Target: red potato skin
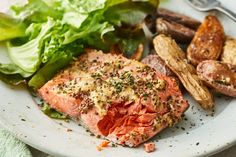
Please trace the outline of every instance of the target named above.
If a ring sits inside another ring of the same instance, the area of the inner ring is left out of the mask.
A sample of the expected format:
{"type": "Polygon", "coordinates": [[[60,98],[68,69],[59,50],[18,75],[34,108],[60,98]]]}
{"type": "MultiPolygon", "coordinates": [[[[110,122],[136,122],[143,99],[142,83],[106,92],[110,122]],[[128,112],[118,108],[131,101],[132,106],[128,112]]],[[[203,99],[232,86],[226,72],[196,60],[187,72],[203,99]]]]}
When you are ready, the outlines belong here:
{"type": "Polygon", "coordinates": [[[173,21],[180,24],[184,26],[192,29],[195,30],[201,25],[201,22],[197,20],[183,14],[182,14],[168,10],[163,8],[159,8],[157,14],[157,16],[163,18],[167,20],[173,21]]]}
{"type": "Polygon", "coordinates": [[[185,26],[175,22],[166,20],[161,18],[158,18],[156,21],[156,29],[158,34],[163,34],[171,36],[172,38],[176,40],[177,43],[180,43],[185,44],[190,43],[194,36],[195,32],[194,30],[187,27],[185,27],[185,26]]]}
{"type": "Polygon", "coordinates": [[[176,76],[172,71],[159,56],[155,54],[151,54],[153,55],[149,55],[142,60],[141,62],[153,68],[158,72],[166,76],[176,76]]]}
{"type": "Polygon", "coordinates": [[[228,96],[235,97],[236,97],[236,66],[218,61],[211,60],[207,60],[200,63],[197,67],[197,73],[200,79],[204,81],[208,86],[214,89],[218,92],[228,96]]]}

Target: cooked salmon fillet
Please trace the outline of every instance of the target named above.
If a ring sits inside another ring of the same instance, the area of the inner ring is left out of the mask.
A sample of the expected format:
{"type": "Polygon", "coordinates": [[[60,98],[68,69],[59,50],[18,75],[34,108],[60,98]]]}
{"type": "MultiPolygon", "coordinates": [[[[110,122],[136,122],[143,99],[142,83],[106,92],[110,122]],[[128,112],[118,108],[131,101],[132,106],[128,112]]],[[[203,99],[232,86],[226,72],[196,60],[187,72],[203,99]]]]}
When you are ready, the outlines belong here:
{"type": "Polygon", "coordinates": [[[119,55],[105,54],[101,51],[91,50],[87,50],[87,52],[81,56],[67,68],[58,74],[51,80],[38,90],[39,95],[53,108],[69,116],[73,119],[80,123],[96,135],[99,135],[109,140],[119,144],[134,147],[146,141],[168,126],[172,126],[181,119],[181,116],[188,107],[188,103],[183,97],[174,79],[162,75],[158,73],[153,69],[146,65],[136,61],[127,59],[119,55]]]}

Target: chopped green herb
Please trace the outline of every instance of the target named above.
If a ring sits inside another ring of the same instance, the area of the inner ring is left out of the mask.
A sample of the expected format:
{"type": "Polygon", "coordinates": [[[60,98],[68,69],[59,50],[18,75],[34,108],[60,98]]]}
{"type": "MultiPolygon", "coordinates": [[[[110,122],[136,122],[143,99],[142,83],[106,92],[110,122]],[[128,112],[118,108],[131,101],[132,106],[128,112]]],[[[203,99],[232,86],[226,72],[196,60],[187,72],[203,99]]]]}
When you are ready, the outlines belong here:
{"type": "Polygon", "coordinates": [[[147,88],[152,89],[153,88],[153,84],[151,82],[147,82],[146,85],[147,88]]]}
{"type": "Polygon", "coordinates": [[[123,89],[123,84],[120,82],[116,82],[114,87],[115,87],[117,93],[120,93],[123,89]]]}

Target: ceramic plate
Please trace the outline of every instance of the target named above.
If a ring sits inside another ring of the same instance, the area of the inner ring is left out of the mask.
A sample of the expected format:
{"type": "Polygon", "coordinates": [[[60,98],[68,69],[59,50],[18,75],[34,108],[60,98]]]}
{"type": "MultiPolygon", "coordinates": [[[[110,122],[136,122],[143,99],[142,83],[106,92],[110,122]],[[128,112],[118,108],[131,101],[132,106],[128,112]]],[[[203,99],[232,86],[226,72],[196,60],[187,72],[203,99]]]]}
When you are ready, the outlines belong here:
{"type": "MultiPolygon", "coordinates": [[[[208,112],[204,111],[198,106],[196,102],[192,100],[190,96],[186,95],[191,105],[182,121],[178,125],[173,128],[167,129],[152,139],[156,144],[157,150],[154,152],[149,154],[144,151],[142,146],[135,148],[116,147],[108,148],[100,152],[96,150],[96,147],[102,140],[92,136],[85,129],[73,122],[56,121],[49,118],[40,111],[35,100],[24,87],[12,87],[0,82],[0,123],[14,134],[20,139],[26,143],[40,150],[56,156],[77,157],[89,156],[114,157],[128,156],[131,157],[143,157],[156,156],[160,157],[167,156],[183,157],[196,156],[204,156],[213,154],[227,148],[236,142],[236,120],[235,116],[236,112],[236,100],[221,96],[215,94],[215,100],[216,106],[214,112],[208,112]]],[[[165,0],[161,5],[172,10],[179,12],[184,13],[197,19],[202,20],[207,13],[201,13],[196,11],[191,8],[182,0],[165,0]]],[[[236,24],[223,15],[218,13],[213,12],[210,14],[216,14],[220,19],[224,25],[226,33],[236,38],[236,24]]],[[[235,10],[236,4],[233,0],[222,0],[222,3],[230,9],[235,10]]],[[[5,50],[4,45],[0,45],[0,60],[7,62],[6,58],[4,55],[5,50]]],[[[14,1],[2,0],[0,9],[6,10],[7,5],[14,1]]]]}

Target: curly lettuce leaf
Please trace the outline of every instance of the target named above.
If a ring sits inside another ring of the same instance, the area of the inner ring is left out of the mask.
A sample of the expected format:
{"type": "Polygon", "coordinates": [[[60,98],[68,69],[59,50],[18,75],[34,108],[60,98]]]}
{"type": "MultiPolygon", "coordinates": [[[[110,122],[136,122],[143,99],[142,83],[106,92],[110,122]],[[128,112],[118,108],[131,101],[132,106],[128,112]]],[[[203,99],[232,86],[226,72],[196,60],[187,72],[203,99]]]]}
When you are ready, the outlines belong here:
{"type": "Polygon", "coordinates": [[[71,29],[67,32],[65,33],[65,37],[64,44],[67,44],[72,42],[76,40],[80,40],[82,42],[86,41],[87,38],[90,38],[91,35],[95,33],[98,34],[99,34],[99,39],[102,40],[103,35],[109,32],[114,30],[114,29],[113,25],[112,25],[107,22],[100,22],[104,19],[103,18],[101,15],[102,13],[101,12],[94,14],[90,15],[86,21],[83,24],[80,29],[71,29]]]}
{"type": "MultiPolygon", "coordinates": [[[[66,31],[64,44],[66,44],[72,42],[76,40],[82,40],[82,42],[87,41],[88,45],[94,47],[99,47],[93,42],[97,40],[103,40],[103,36],[106,34],[115,30],[115,26],[121,26],[123,22],[124,23],[130,25],[135,25],[140,24],[149,13],[152,13],[156,11],[156,5],[158,5],[158,1],[156,0],[148,0],[144,1],[138,0],[134,1],[124,0],[119,0],[115,1],[111,0],[107,0],[104,8],[90,13],[86,20],[82,23],[79,29],[72,29],[67,32],[66,31]],[[93,34],[102,34],[98,37],[93,34]],[[91,39],[90,41],[92,35],[95,40],[93,41],[91,39]]],[[[118,39],[117,37],[114,37],[113,41],[118,39]]],[[[107,42],[109,46],[111,44],[107,42]]]]}
{"type": "Polygon", "coordinates": [[[64,0],[69,3],[68,4],[78,12],[81,13],[87,14],[92,12],[96,10],[103,9],[105,6],[106,0],[64,0]]]}
{"type": "Polygon", "coordinates": [[[8,41],[8,52],[9,56],[13,63],[19,67],[26,72],[29,73],[33,74],[38,68],[40,64],[41,59],[40,57],[43,44],[43,40],[45,36],[52,27],[54,26],[54,22],[53,21],[49,19],[47,23],[42,24],[42,26],[40,32],[36,38],[32,40],[31,40],[25,44],[20,46],[12,46],[8,41]]]}
{"type": "MultiPolygon", "coordinates": [[[[42,0],[28,0],[28,3],[22,6],[12,6],[11,8],[15,13],[16,18],[20,19],[22,21],[26,21],[29,23],[35,22],[37,23],[41,23],[47,21],[48,17],[50,17],[54,19],[61,19],[63,15],[63,11],[59,9],[56,9],[59,7],[55,6],[50,6],[42,0]]],[[[56,5],[56,3],[53,4],[56,5]]]]}
{"type": "Polygon", "coordinates": [[[27,36],[29,41],[35,39],[38,35],[40,32],[42,27],[42,23],[33,23],[29,25],[25,32],[25,33],[27,36]]]}
{"type": "MultiPolygon", "coordinates": [[[[11,8],[15,11],[15,16],[24,27],[22,38],[18,38],[12,37],[8,39],[14,39],[8,42],[8,52],[9,56],[12,61],[12,64],[4,64],[5,71],[2,70],[2,74],[7,75],[20,75],[30,80],[28,84],[35,89],[39,88],[46,82],[53,77],[53,75],[68,64],[72,59],[82,53],[83,48],[89,47],[101,49],[108,51],[113,44],[120,44],[121,49],[129,54],[133,52],[139,43],[143,41],[143,34],[141,33],[137,36],[128,35],[134,31],[126,31],[127,26],[131,28],[131,29],[143,22],[143,19],[149,14],[156,11],[156,7],[158,4],[158,0],[74,0],[29,0],[27,4],[23,6],[15,6],[11,8]]],[[[134,28],[140,32],[141,28],[134,28]]]]}
{"type": "Polygon", "coordinates": [[[69,31],[70,29],[70,27],[69,26],[58,21],[57,20],[52,30],[45,36],[44,43],[44,47],[42,55],[41,54],[42,63],[44,63],[48,62],[51,58],[53,56],[58,54],[59,53],[66,51],[66,52],[71,51],[68,53],[71,53],[74,57],[73,53],[77,53],[72,51],[73,48],[80,47],[80,45],[76,43],[77,44],[70,42],[72,43],[64,44],[63,43],[65,39],[65,33],[69,31]]]}
{"type": "Polygon", "coordinates": [[[87,19],[88,15],[86,14],[78,14],[80,13],[70,11],[70,12],[65,13],[62,20],[63,22],[68,24],[76,28],[79,28],[83,22],[87,19]]]}

